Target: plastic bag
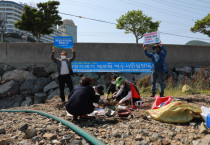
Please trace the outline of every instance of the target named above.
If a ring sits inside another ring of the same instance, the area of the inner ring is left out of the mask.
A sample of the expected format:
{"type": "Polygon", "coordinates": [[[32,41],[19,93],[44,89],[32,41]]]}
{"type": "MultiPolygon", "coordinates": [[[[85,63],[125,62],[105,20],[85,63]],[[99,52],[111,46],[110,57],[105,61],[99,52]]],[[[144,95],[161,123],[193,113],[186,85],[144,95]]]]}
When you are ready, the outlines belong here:
{"type": "Polygon", "coordinates": [[[170,123],[185,123],[189,122],[195,117],[200,117],[200,113],[202,112],[200,107],[196,107],[189,104],[179,101],[177,102],[171,102],[171,103],[160,108],[151,110],[147,110],[146,113],[150,115],[153,119],[155,119],[159,121],[170,123]]]}
{"type": "Polygon", "coordinates": [[[201,108],[202,112],[201,115],[205,122],[206,122],[207,116],[209,113],[210,115],[210,108],[209,108],[202,106],[201,108]]]}
{"type": "Polygon", "coordinates": [[[154,101],[153,105],[151,109],[157,109],[165,105],[169,104],[172,99],[170,96],[166,97],[155,96],[154,99],[155,97],[155,103],[154,101]]]}

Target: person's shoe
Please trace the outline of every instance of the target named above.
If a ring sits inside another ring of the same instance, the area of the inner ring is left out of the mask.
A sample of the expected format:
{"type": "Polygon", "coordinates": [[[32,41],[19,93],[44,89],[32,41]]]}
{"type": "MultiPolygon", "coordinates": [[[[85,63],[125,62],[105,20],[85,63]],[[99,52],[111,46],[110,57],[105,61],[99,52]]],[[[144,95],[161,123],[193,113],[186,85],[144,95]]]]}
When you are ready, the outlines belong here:
{"type": "Polygon", "coordinates": [[[152,93],[150,97],[155,97],[155,93],[152,93]]]}
{"type": "Polygon", "coordinates": [[[77,121],[78,120],[78,116],[77,115],[73,115],[73,121],[77,121]]]}
{"type": "Polygon", "coordinates": [[[160,93],[160,97],[164,97],[164,93],[160,93]]]}

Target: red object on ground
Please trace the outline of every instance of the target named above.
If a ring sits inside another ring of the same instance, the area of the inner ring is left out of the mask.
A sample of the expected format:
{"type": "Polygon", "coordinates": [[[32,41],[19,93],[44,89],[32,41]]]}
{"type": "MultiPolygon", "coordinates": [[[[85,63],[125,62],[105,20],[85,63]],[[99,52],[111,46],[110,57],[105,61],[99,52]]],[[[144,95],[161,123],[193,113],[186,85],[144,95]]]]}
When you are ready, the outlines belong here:
{"type": "Polygon", "coordinates": [[[166,97],[155,96],[154,99],[155,97],[155,103],[154,101],[153,105],[151,109],[157,109],[165,105],[169,104],[172,99],[170,96],[166,97]]]}
{"type": "Polygon", "coordinates": [[[130,106],[134,109],[136,109],[135,105],[130,106]]]}
{"type": "Polygon", "coordinates": [[[79,117],[83,118],[87,118],[89,116],[85,114],[83,114],[79,117]]]}
{"type": "Polygon", "coordinates": [[[116,113],[120,116],[118,117],[126,117],[130,115],[131,113],[132,112],[128,109],[120,109],[119,111],[118,109],[116,113]]]}
{"type": "Polygon", "coordinates": [[[131,89],[131,96],[134,98],[140,98],[140,96],[138,92],[136,90],[132,83],[130,83],[131,89]]]}

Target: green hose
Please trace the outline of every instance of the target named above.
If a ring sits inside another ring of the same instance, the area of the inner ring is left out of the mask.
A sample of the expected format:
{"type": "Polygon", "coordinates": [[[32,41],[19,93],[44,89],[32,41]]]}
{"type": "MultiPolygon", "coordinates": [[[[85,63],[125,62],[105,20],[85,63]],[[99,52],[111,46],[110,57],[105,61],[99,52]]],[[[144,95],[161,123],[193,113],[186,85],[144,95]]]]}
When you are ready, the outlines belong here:
{"type": "Polygon", "coordinates": [[[43,112],[35,110],[0,110],[0,112],[19,112],[34,113],[41,114],[39,115],[45,116],[49,118],[51,118],[57,121],[62,123],[63,124],[67,126],[74,131],[83,137],[91,143],[95,145],[105,145],[105,143],[98,139],[97,138],[86,131],[82,129],[76,125],[70,122],[56,116],[43,112]]]}

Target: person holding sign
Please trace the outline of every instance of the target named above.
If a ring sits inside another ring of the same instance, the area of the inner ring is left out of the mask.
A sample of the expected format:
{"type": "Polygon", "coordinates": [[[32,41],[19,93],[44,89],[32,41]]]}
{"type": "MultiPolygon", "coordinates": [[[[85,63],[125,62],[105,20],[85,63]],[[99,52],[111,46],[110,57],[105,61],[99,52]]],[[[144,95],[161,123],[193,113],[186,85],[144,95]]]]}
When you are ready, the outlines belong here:
{"type": "Polygon", "coordinates": [[[55,58],[54,55],[55,51],[55,47],[54,46],[51,54],[51,57],[52,61],[56,64],[58,72],[59,87],[60,91],[60,97],[62,102],[65,103],[65,98],[64,91],[65,85],[66,83],[68,87],[70,92],[73,90],[73,84],[72,82],[71,75],[73,75],[73,72],[71,63],[76,57],[76,53],[74,47],[72,47],[73,56],[71,58],[67,58],[67,53],[66,51],[62,51],[60,56],[62,57],[60,58],[55,58]]]}
{"type": "Polygon", "coordinates": [[[167,70],[165,62],[165,58],[167,53],[167,51],[160,41],[159,45],[155,45],[152,47],[155,52],[151,53],[149,53],[148,54],[146,45],[143,44],[144,52],[144,54],[148,57],[152,59],[152,87],[151,91],[152,93],[151,97],[153,97],[155,96],[156,86],[156,81],[158,80],[159,83],[161,88],[160,93],[160,97],[163,97],[164,95],[164,86],[163,77],[165,72],[166,74],[167,70]]]}

